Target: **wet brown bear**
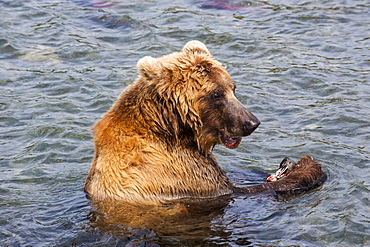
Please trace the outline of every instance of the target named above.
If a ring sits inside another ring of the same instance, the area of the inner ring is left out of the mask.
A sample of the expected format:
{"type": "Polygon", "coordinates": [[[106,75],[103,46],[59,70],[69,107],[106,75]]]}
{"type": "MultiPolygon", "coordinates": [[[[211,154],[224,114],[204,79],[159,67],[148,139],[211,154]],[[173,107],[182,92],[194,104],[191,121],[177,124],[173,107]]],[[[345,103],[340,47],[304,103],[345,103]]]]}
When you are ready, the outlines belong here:
{"type": "Polygon", "coordinates": [[[190,198],[208,198],[240,192],[229,180],[211,152],[212,147],[221,143],[230,148],[236,148],[241,141],[241,137],[250,135],[260,124],[259,120],[237,100],[234,94],[235,86],[225,68],[218,62],[214,60],[204,44],[198,41],[191,41],[184,46],[182,51],[158,58],[146,57],[142,58],[137,65],[140,75],[134,84],[125,89],[111,108],[94,127],[95,157],[86,181],[85,190],[89,195],[98,200],[111,199],[150,204],[162,203],[168,200],[190,198]]]}

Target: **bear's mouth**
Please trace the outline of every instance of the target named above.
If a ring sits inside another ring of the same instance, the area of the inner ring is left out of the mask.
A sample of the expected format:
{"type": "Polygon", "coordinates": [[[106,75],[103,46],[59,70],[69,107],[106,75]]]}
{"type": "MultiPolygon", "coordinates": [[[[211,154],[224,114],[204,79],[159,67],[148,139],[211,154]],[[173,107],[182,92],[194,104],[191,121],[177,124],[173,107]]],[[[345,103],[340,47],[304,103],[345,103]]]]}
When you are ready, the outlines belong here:
{"type": "Polygon", "coordinates": [[[228,148],[233,149],[238,147],[241,142],[242,138],[243,137],[232,137],[225,133],[225,130],[221,129],[220,130],[222,144],[228,148]]]}

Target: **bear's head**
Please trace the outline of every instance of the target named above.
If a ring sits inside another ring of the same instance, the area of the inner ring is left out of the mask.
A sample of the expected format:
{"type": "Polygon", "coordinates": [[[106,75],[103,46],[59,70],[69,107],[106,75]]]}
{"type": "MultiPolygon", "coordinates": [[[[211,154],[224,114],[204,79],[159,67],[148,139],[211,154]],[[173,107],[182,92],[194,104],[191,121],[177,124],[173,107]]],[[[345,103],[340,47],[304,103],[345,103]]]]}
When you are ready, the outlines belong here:
{"type": "Polygon", "coordinates": [[[198,41],[190,41],[183,47],[182,52],[178,52],[159,58],[145,57],[138,61],[138,69],[141,76],[136,83],[144,83],[147,89],[146,93],[156,104],[158,113],[154,115],[159,118],[156,123],[163,126],[156,128],[164,130],[179,138],[180,134],[189,136],[189,130],[200,148],[207,154],[214,145],[221,143],[230,148],[235,148],[240,144],[242,136],[248,136],[259,126],[260,122],[248,109],[244,107],[234,94],[235,86],[225,68],[213,58],[205,45],[198,41]]]}

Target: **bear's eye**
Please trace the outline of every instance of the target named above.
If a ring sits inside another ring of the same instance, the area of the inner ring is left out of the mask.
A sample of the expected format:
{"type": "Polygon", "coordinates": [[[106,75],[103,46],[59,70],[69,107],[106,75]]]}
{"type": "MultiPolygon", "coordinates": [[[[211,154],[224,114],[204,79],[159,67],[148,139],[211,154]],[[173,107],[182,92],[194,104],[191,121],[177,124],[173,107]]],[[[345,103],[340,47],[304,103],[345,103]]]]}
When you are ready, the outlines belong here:
{"type": "Polygon", "coordinates": [[[221,92],[215,91],[217,92],[212,92],[211,97],[213,100],[219,100],[223,98],[223,94],[221,92]]]}

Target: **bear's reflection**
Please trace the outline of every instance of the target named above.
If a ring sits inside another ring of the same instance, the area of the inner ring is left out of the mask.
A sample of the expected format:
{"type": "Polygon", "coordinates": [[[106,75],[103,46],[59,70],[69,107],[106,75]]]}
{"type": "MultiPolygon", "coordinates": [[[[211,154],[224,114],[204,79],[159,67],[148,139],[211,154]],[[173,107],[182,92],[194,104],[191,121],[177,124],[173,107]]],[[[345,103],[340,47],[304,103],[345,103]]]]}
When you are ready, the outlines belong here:
{"type": "Polygon", "coordinates": [[[212,228],[212,219],[221,218],[225,211],[225,207],[229,204],[231,199],[228,197],[218,197],[220,198],[209,200],[193,200],[186,202],[173,202],[161,205],[142,205],[119,201],[104,201],[96,202],[90,200],[92,205],[90,215],[89,213],[90,226],[94,228],[113,235],[131,238],[143,239],[149,242],[156,241],[160,238],[175,238],[186,240],[205,239],[215,235],[227,237],[230,233],[224,232],[218,226],[216,230],[212,228]]]}

